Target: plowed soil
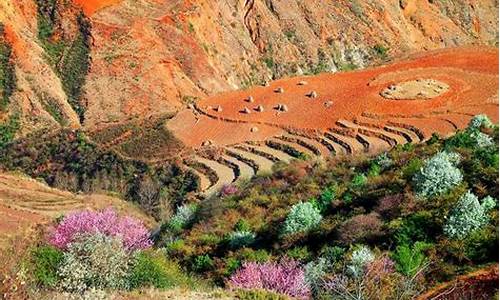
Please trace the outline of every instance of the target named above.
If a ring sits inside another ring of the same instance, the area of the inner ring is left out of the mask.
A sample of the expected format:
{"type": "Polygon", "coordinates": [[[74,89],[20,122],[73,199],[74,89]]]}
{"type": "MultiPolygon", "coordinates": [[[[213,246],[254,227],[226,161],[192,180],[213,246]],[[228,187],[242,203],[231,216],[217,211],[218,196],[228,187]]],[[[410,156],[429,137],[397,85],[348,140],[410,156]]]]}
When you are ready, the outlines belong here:
{"type": "Polygon", "coordinates": [[[309,77],[298,77],[274,81],[268,87],[261,86],[246,90],[233,91],[204,99],[197,103],[197,109],[212,118],[204,116],[194,125],[193,117],[189,117],[192,111],[183,111],[169,123],[169,127],[188,145],[199,146],[202,141],[210,139],[216,144],[222,145],[247,140],[257,140],[276,135],[280,129],[290,129],[324,131],[334,126],[337,120],[353,120],[366,115],[376,123],[391,121],[415,126],[428,136],[435,132],[442,135],[448,135],[460,128],[464,127],[472,116],[479,113],[485,113],[498,124],[498,49],[488,48],[454,48],[417,55],[389,65],[352,72],[338,73],[327,73],[309,77]],[[430,79],[439,81],[450,87],[447,91],[430,99],[386,99],[379,94],[387,87],[418,79],[430,79]],[[288,108],[288,112],[281,112],[274,108],[283,103],[288,108]],[[259,132],[255,134],[248,130],[253,126],[259,126],[259,132]],[[260,105],[264,107],[264,112],[257,112],[254,108],[260,105]],[[255,99],[252,103],[245,101],[250,95],[255,99]],[[317,98],[307,96],[313,91],[317,93],[317,98]],[[245,107],[250,109],[252,113],[242,113],[245,107]],[[284,89],[283,94],[275,91],[280,87],[284,89]],[[306,85],[298,85],[302,81],[307,81],[306,85]],[[332,105],[325,105],[328,101],[332,105]],[[217,111],[219,105],[222,109],[217,111]]]}
{"type": "Polygon", "coordinates": [[[120,2],[122,0],[74,0],[74,4],[75,3],[81,6],[84,12],[87,16],[90,16],[100,9],[107,7],[120,2]]]}

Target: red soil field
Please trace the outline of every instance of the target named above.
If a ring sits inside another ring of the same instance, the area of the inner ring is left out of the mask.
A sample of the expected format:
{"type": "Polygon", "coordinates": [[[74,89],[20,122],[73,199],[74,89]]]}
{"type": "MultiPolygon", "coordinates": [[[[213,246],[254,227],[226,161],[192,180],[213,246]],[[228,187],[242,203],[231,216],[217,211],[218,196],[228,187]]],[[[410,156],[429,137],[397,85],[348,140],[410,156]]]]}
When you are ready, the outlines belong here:
{"type": "Polygon", "coordinates": [[[77,5],[81,6],[84,12],[87,16],[90,16],[99,10],[103,8],[120,2],[122,0],[74,0],[74,1],[77,5]]]}
{"type": "Polygon", "coordinates": [[[193,113],[189,111],[180,113],[178,117],[169,123],[178,137],[190,146],[200,146],[200,141],[211,139],[216,144],[222,145],[245,139],[258,140],[278,134],[269,127],[294,130],[321,132],[333,127],[338,120],[354,121],[361,119],[370,119],[373,124],[386,124],[392,122],[413,126],[419,129],[427,139],[434,132],[446,136],[465,126],[473,114],[486,113],[493,121],[498,124],[498,48],[458,48],[434,51],[416,55],[388,65],[351,72],[332,73],[284,79],[272,82],[269,86],[229,92],[204,99],[196,104],[196,111],[210,116],[201,118],[195,130],[192,124],[193,120],[186,116],[193,113]],[[383,98],[380,93],[389,86],[418,79],[435,79],[449,86],[449,90],[431,99],[396,100],[383,98]],[[254,126],[262,127],[266,124],[259,132],[259,136],[251,136],[247,129],[254,126]],[[279,104],[286,104],[288,112],[279,112],[275,107],[279,104]],[[265,111],[259,112],[254,109],[261,104],[265,111]],[[251,104],[245,100],[251,95],[255,101],[251,104]],[[316,98],[306,96],[313,91],[317,93],[316,98]],[[251,113],[241,113],[245,107],[251,110],[251,113]],[[284,89],[283,93],[274,92],[279,87],[284,89]],[[307,81],[306,85],[298,85],[302,81],[307,81]],[[249,125],[246,129],[242,129],[243,124],[249,125]],[[219,105],[221,110],[215,111],[219,105]]]}

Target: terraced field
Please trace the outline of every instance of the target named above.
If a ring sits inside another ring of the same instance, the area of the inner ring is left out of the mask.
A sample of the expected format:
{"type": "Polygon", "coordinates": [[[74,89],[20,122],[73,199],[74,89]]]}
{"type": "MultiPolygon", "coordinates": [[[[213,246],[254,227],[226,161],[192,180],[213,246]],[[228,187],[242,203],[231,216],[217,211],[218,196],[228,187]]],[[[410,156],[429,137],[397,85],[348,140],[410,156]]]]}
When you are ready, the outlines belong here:
{"type": "Polygon", "coordinates": [[[86,195],[81,195],[55,189],[48,186],[36,180],[17,174],[0,173],[0,214],[3,216],[0,219],[0,252],[14,238],[21,236],[28,236],[34,230],[37,225],[51,222],[54,218],[71,211],[84,208],[101,209],[111,206],[118,211],[139,217],[149,225],[154,225],[154,221],[131,203],[111,196],[94,194],[86,195]]]}
{"type": "Polygon", "coordinates": [[[406,143],[417,143],[427,140],[435,133],[444,136],[452,135],[456,130],[466,127],[471,117],[477,114],[485,114],[498,123],[498,50],[490,48],[463,48],[437,51],[411,57],[389,65],[360,71],[284,79],[248,90],[228,92],[202,100],[182,111],[165,123],[166,128],[186,146],[194,151],[195,155],[187,158],[201,178],[203,195],[208,196],[216,192],[224,185],[251,177],[255,174],[269,172],[277,161],[289,162],[294,159],[319,159],[333,155],[349,155],[361,152],[375,154],[406,143]],[[202,157],[197,153],[203,153],[207,148],[220,154],[214,157],[202,157]]]}

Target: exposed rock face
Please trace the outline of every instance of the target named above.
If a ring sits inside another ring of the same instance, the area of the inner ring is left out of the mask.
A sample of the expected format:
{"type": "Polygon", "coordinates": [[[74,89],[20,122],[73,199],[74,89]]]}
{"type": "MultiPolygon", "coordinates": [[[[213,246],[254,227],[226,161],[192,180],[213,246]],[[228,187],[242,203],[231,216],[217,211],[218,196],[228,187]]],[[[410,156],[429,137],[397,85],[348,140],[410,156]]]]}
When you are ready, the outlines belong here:
{"type": "MultiPolygon", "coordinates": [[[[138,117],[176,111],[192,100],[225,91],[264,83],[271,79],[286,76],[359,68],[410,52],[468,44],[498,44],[498,17],[497,0],[487,0],[471,3],[465,0],[441,1],[413,0],[400,1],[374,0],[367,1],[355,0],[328,1],[256,0],[159,1],[155,0],[73,0],[82,5],[91,25],[90,67],[82,93],[84,112],[83,125],[88,128],[138,117]]],[[[20,88],[13,102],[22,107],[27,124],[39,124],[39,119],[51,126],[57,126],[37,91],[42,91],[53,99],[67,123],[77,127],[79,121],[53,67],[45,59],[46,54],[38,39],[36,0],[5,0],[0,2],[0,20],[12,32],[16,65],[20,88]]],[[[74,20],[78,10],[68,7],[67,0],[59,0],[62,19],[57,31],[67,35],[74,31],[74,20]]]]}

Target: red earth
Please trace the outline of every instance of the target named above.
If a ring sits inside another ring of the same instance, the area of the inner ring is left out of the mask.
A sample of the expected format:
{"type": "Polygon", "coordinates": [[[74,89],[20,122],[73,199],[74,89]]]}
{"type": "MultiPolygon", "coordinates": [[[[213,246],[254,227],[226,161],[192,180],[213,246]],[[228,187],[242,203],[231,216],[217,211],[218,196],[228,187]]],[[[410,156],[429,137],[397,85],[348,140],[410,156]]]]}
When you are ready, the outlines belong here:
{"type": "Polygon", "coordinates": [[[272,82],[267,87],[261,86],[246,90],[240,90],[220,94],[197,102],[195,109],[183,112],[168,125],[180,139],[188,145],[198,147],[203,140],[212,140],[215,144],[222,145],[249,140],[262,140],[278,133],[270,128],[320,132],[335,126],[337,121],[341,120],[369,122],[375,125],[390,122],[416,127],[428,138],[434,132],[443,135],[448,135],[460,128],[465,127],[472,116],[481,113],[488,115],[494,123],[498,123],[498,48],[475,47],[475,48],[458,48],[428,52],[416,55],[388,65],[351,72],[332,73],[283,79],[272,82]],[[383,98],[380,94],[388,86],[415,79],[434,79],[449,85],[449,90],[433,99],[395,100],[383,98]],[[249,130],[253,125],[263,129],[258,136],[252,136],[249,130]],[[279,104],[286,104],[288,112],[279,112],[275,107],[279,104]],[[205,115],[193,126],[193,121],[195,112],[205,115]],[[313,90],[317,93],[317,98],[307,97],[313,90]],[[265,107],[263,113],[255,110],[258,105],[265,107]],[[245,100],[250,96],[255,100],[251,103],[245,100]],[[283,94],[275,91],[280,87],[284,89],[283,94]],[[252,113],[242,113],[247,107],[252,113]],[[302,86],[298,83],[302,81],[308,82],[302,86]],[[211,130],[214,126],[219,129],[211,130]]]}
{"type": "Polygon", "coordinates": [[[112,5],[120,2],[122,0],[74,0],[74,1],[77,5],[81,6],[84,12],[87,16],[90,16],[96,12],[101,9],[112,5]]]}

